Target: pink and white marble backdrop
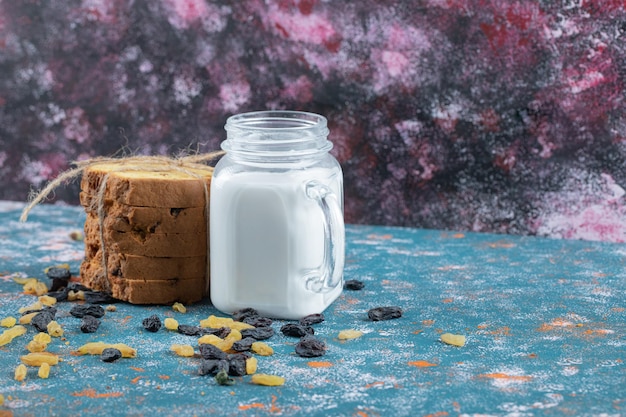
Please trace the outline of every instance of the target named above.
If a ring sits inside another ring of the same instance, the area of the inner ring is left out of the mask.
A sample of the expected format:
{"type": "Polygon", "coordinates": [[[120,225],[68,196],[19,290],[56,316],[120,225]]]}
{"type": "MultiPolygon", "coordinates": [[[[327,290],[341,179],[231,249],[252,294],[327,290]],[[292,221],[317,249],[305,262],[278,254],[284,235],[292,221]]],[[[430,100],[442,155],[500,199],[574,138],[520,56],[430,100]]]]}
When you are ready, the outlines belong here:
{"type": "MultiPolygon", "coordinates": [[[[224,138],[223,123],[230,114],[267,108],[311,110],[329,117],[334,152],[344,168],[347,222],[495,232],[622,242],[626,240],[626,87],[626,1],[610,0],[416,0],[323,1],[319,0],[144,0],[0,1],[0,199],[25,200],[30,189],[40,187],[78,159],[124,151],[142,154],[174,154],[183,149],[205,151],[216,149],[224,138]]],[[[56,200],[77,202],[77,184],[71,184],[55,193],[56,200]]]]}

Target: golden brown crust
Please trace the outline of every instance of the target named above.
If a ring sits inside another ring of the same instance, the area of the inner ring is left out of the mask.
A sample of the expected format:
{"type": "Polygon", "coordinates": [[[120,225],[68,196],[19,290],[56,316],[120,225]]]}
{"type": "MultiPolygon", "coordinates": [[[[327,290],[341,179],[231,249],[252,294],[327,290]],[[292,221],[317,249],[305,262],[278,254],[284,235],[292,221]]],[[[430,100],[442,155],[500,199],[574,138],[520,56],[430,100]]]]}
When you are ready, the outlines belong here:
{"type": "MultiPolygon", "coordinates": [[[[209,167],[205,169],[192,169],[182,168],[178,171],[174,168],[162,171],[151,171],[149,164],[145,170],[138,166],[126,166],[124,171],[120,170],[120,166],[116,164],[103,163],[93,165],[85,170],[81,182],[81,190],[86,193],[83,206],[91,205],[105,176],[108,174],[106,190],[104,196],[105,200],[114,201],[133,206],[172,208],[205,207],[207,202],[204,185],[209,189],[213,168],[209,167]]],[[[152,165],[152,169],[163,169],[163,166],[152,165]]]]}

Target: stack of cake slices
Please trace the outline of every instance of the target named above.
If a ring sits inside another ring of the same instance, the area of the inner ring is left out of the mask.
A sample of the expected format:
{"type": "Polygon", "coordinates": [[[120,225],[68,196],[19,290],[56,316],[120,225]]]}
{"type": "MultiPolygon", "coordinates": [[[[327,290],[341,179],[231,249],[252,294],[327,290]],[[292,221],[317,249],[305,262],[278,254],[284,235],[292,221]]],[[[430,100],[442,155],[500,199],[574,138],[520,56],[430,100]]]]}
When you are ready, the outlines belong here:
{"type": "Polygon", "coordinates": [[[94,290],[110,292],[117,299],[136,304],[169,304],[174,302],[191,303],[201,300],[206,294],[208,283],[207,199],[204,183],[208,189],[213,171],[212,167],[179,170],[147,165],[120,168],[117,164],[100,163],[89,167],[84,171],[81,183],[80,201],[87,214],[85,225],[85,258],[80,267],[81,283],[94,290]],[[106,177],[106,186],[103,193],[99,193],[101,184],[106,177]]]}

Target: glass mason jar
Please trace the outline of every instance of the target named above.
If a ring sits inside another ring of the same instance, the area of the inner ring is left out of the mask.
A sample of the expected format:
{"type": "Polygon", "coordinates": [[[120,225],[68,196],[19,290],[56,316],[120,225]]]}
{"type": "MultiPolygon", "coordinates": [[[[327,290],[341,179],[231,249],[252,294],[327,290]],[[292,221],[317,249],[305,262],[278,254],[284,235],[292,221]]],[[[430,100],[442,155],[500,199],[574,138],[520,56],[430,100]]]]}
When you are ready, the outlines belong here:
{"type": "Polygon", "coordinates": [[[227,153],[216,165],[211,184],[210,213],[210,294],[213,305],[227,314],[242,308],[255,308],[260,314],[276,318],[296,319],[325,310],[341,293],[343,285],[343,271],[345,252],[345,236],[343,214],[343,175],[339,163],[329,152],[333,144],[326,139],[329,132],[325,117],[316,114],[293,111],[262,111],[235,115],[229,118],[225,126],[227,138],[220,146],[227,153]]]}

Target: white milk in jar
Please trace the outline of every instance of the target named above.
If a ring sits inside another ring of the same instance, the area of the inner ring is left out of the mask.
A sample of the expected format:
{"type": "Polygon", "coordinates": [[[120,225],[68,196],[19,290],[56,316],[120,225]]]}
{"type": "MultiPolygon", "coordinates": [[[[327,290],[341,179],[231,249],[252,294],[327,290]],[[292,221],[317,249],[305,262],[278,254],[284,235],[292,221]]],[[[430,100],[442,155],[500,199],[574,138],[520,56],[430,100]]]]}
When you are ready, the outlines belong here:
{"type": "Polygon", "coordinates": [[[327,139],[326,119],[316,114],[284,111],[244,113],[229,118],[226,127],[228,136],[221,146],[228,152],[216,166],[211,185],[210,238],[211,275],[210,284],[211,299],[216,308],[228,313],[251,306],[262,314],[276,318],[295,319],[324,310],[341,294],[345,245],[343,217],[343,180],[340,165],[328,152],[332,146],[327,139]]]}

